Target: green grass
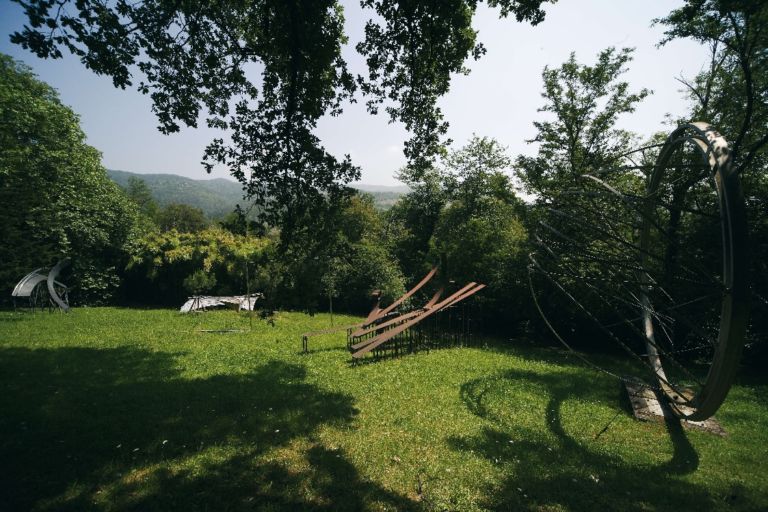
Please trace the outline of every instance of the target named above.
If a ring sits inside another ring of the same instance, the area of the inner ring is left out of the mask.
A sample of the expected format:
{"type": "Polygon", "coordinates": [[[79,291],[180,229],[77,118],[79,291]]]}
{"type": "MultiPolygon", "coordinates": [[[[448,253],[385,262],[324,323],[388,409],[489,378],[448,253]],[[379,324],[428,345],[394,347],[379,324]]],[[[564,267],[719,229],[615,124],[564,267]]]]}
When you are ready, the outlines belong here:
{"type": "MultiPolygon", "coordinates": [[[[445,349],[353,366],[340,333],[310,340],[310,355],[300,354],[300,333],[329,326],[329,317],[280,312],[273,327],[257,319],[250,333],[200,334],[199,328],[249,327],[247,319],[225,312],[185,317],[167,310],[75,309],[70,315],[0,313],[0,510],[697,510],[768,510],[768,386],[764,380],[742,378],[717,416],[729,434],[725,439],[674,425],[634,421],[619,382],[585,368],[561,352],[518,340],[483,348],[445,349]]],[[[336,316],[336,324],[356,319],[336,316]]]]}

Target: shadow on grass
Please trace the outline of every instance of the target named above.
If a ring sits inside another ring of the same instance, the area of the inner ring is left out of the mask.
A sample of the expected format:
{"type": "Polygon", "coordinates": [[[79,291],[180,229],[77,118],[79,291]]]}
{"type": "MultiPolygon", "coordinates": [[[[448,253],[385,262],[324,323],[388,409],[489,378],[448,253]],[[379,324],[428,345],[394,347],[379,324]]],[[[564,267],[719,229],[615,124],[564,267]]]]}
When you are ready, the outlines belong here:
{"type": "MultiPolygon", "coordinates": [[[[562,404],[567,400],[586,402],[605,401],[604,390],[596,390],[592,380],[572,374],[541,374],[523,371],[510,371],[469,382],[462,386],[461,395],[469,410],[493,423],[494,427],[486,428],[474,438],[452,439],[454,449],[477,453],[496,461],[515,461],[514,475],[487,492],[488,500],[483,506],[495,510],[535,509],[540,510],[559,509],[563,506],[570,510],[674,510],[682,508],[689,510],[706,510],[712,507],[712,499],[705,488],[678,478],[698,469],[699,456],[689,441],[678,420],[668,420],[665,427],[673,449],[670,460],[656,465],[628,461],[601,448],[600,442],[579,441],[567,432],[563,424],[562,404]],[[514,399],[514,394],[504,393],[502,387],[526,385],[548,396],[544,418],[551,435],[505,422],[489,394],[499,394],[499,405],[514,399]]],[[[628,400],[618,414],[630,414],[628,400]]]]}
{"type": "Polygon", "coordinates": [[[176,355],[136,349],[97,350],[84,348],[37,350],[14,348],[0,350],[0,510],[253,510],[363,510],[371,502],[402,510],[413,506],[412,502],[363,480],[341,451],[334,451],[320,445],[313,436],[320,425],[347,425],[355,416],[352,398],[307,384],[303,367],[272,361],[244,375],[219,375],[203,379],[189,379],[182,377],[176,355]],[[267,456],[274,449],[287,451],[285,458],[267,456]],[[286,463],[292,456],[301,459],[294,464],[286,463]]]}

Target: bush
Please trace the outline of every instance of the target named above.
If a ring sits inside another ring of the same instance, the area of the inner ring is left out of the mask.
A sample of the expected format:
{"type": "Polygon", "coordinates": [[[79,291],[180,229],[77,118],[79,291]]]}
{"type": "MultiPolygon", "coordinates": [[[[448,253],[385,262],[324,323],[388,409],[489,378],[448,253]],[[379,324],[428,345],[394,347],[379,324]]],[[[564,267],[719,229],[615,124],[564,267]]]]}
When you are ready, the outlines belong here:
{"type": "Polygon", "coordinates": [[[250,283],[250,291],[262,290],[258,281],[259,268],[266,265],[271,241],[265,238],[246,237],[229,232],[220,228],[211,228],[195,233],[180,233],[174,230],[162,233],[148,233],[134,245],[128,269],[129,277],[126,281],[126,294],[132,302],[168,305],[178,305],[184,301],[188,293],[206,292],[219,295],[245,294],[250,283]]]}

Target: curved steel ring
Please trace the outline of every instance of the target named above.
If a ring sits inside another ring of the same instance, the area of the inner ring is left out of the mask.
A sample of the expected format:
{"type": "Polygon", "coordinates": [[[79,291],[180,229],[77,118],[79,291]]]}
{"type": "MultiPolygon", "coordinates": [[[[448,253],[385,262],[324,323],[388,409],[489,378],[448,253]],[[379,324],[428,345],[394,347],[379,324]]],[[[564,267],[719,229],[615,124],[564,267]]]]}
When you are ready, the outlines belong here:
{"type": "Polygon", "coordinates": [[[648,295],[643,296],[643,315],[645,327],[647,353],[661,388],[667,396],[674,413],[685,419],[699,421],[712,416],[726,398],[735,377],[742,351],[748,318],[749,298],[746,216],[744,199],[738,174],[734,172],[727,141],[709,123],[695,122],[680,127],[671,133],[660,152],[648,184],[643,224],[640,234],[641,266],[645,266],[646,255],[650,249],[651,213],[653,202],[671,157],[675,151],[687,142],[693,142],[701,152],[715,182],[719,203],[723,252],[723,272],[722,283],[724,291],[721,308],[718,337],[712,362],[706,379],[696,395],[686,400],[681,399],[679,391],[670,388],[654,338],[654,327],[648,295]]]}

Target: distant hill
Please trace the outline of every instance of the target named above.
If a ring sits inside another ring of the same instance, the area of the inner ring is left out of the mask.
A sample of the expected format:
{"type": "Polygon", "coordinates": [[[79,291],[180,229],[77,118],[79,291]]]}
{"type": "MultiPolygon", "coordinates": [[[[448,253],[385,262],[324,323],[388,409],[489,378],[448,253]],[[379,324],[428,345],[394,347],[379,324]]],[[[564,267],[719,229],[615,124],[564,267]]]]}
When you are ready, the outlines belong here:
{"type": "MultiPolygon", "coordinates": [[[[117,170],[107,170],[109,177],[121,187],[126,187],[130,177],[136,177],[142,179],[150,189],[155,199],[161,207],[171,203],[181,203],[200,208],[209,218],[218,219],[233,211],[237,204],[243,205],[243,192],[240,184],[232,180],[223,178],[207,179],[193,179],[173,174],[143,174],[117,170]]],[[[354,188],[368,193],[374,196],[376,207],[383,210],[388,209],[403,195],[408,192],[408,188],[404,186],[385,186],[358,184],[353,184],[354,188]]]]}
{"type": "Polygon", "coordinates": [[[182,203],[199,208],[210,218],[220,218],[233,211],[236,204],[243,204],[243,197],[242,187],[237,183],[231,180],[221,178],[204,180],[198,180],[184,177],[173,174],[141,174],[124,171],[108,170],[108,176],[121,187],[126,187],[130,177],[136,177],[142,179],[150,189],[155,199],[161,207],[171,203],[182,203]]]}

